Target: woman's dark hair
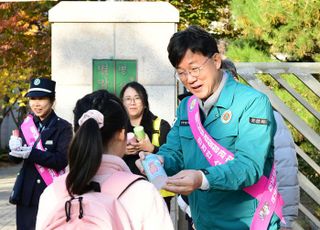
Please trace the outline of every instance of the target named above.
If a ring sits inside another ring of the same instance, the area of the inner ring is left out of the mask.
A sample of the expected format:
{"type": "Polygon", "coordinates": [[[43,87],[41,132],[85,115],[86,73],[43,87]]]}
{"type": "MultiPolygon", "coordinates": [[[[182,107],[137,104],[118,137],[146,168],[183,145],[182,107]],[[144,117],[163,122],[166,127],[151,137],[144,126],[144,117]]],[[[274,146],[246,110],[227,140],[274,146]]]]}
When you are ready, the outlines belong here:
{"type": "Polygon", "coordinates": [[[153,129],[153,120],[155,119],[155,115],[153,114],[152,113],[149,108],[148,95],[144,86],[139,83],[135,81],[133,81],[128,83],[122,88],[122,89],[120,93],[120,97],[123,101],[124,93],[127,88],[131,87],[132,88],[137,92],[141,99],[144,107],[143,114],[142,118],[141,123],[145,124],[144,131],[150,136],[152,135],[153,129]]]}
{"type": "Polygon", "coordinates": [[[218,49],[217,44],[214,38],[207,32],[199,26],[189,26],[188,28],[182,31],[176,32],[171,38],[167,48],[169,59],[173,67],[177,68],[189,48],[193,53],[200,53],[204,56],[209,57],[219,52],[218,49]]]}
{"type": "Polygon", "coordinates": [[[124,92],[125,92],[127,88],[131,87],[132,88],[137,92],[143,103],[143,105],[145,108],[145,109],[149,110],[148,96],[145,88],[139,83],[135,81],[133,81],[128,83],[121,89],[120,96],[121,100],[123,100],[124,92]]]}
{"type": "Polygon", "coordinates": [[[78,100],[73,111],[74,115],[74,125],[75,135],[70,146],[68,153],[69,169],[69,173],[66,179],[66,186],[70,195],[75,194],[80,195],[90,190],[88,186],[94,176],[98,170],[101,163],[102,155],[104,150],[104,146],[109,142],[116,132],[127,128],[128,117],[124,107],[120,100],[114,95],[105,90],[100,90],[89,94],[78,100]],[[89,110],[97,110],[103,114],[104,118],[104,125],[100,130],[98,124],[92,117],[86,121],[79,127],[78,121],[84,113],[89,110]]]}

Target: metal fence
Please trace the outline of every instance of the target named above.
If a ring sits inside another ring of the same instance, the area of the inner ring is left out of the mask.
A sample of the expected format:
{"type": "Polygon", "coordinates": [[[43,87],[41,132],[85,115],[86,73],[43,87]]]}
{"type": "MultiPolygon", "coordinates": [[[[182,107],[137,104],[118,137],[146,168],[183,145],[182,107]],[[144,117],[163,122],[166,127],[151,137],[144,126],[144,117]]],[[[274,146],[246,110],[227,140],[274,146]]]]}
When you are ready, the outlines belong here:
{"type": "MultiPolygon", "coordinates": [[[[295,89],[289,85],[287,81],[282,78],[283,74],[292,74],[296,77],[311,91],[316,95],[319,100],[317,106],[319,109],[320,105],[320,85],[319,81],[320,69],[320,63],[238,63],[237,66],[238,73],[242,79],[250,85],[268,96],[274,108],[295,128],[316,148],[320,155],[320,135],[312,128],[277,96],[258,76],[261,74],[267,74],[279,84],[291,95],[307,110],[314,116],[314,119],[320,120],[320,112],[315,108],[299,93],[295,89]]],[[[320,193],[319,188],[315,185],[304,175],[299,170],[299,181],[301,189],[305,192],[320,206],[320,193]]],[[[297,145],[296,146],[296,151],[298,156],[300,156],[320,177],[320,167],[314,160],[297,145]]],[[[320,229],[320,220],[314,216],[310,210],[300,202],[299,209],[310,221],[314,229],[320,229]]],[[[299,225],[296,225],[296,229],[299,229],[299,225]]]]}

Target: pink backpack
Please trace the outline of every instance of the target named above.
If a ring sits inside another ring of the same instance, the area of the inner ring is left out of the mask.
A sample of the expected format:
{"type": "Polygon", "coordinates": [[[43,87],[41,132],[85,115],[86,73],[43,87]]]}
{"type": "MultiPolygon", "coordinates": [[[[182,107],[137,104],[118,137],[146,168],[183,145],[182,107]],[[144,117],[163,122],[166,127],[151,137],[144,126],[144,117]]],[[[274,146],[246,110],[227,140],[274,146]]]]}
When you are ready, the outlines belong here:
{"type": "Polygon", "coordinates": [[[116,172],[105,181],[101,186],[101,192],[89,192],[82,195],[71,198],[67,192],[65,184],[65,176],[57,178],[55,182],[55,190],[59,197],[61,193],[63,202],[58,203],[52,216],[46,220],[46,230],[57,229],[67,229],[65,230],[75,229],[79,230],[114,229],[118,230],[132,229],[130,219],[125,209],[119,201],[118,198],[125,192],[127,188],[135,182],[144,178],[141,176],[125,172],[116,172]]]}

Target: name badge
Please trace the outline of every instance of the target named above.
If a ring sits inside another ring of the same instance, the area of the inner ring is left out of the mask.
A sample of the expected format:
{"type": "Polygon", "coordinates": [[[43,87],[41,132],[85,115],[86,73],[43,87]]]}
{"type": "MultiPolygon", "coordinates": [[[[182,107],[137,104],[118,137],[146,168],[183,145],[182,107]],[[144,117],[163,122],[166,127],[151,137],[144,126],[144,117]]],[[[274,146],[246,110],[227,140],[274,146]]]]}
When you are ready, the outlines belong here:
{"type": "Polygon", "coordinates": [[[257,118],[250,117],[249,120],[249,122],[253,124],[268,125],[268,120],[267,119],[257,118]]]}
{"type": "Polygon", "coordinates": [[[45,143],[45,145],[53,145],[53,140],[47,140],[45,143]]]}
{"type": "Polygon", "coordinates": [[[189,124],[188,120],[180,120],[180,126],[189,126],[189,124]]]}

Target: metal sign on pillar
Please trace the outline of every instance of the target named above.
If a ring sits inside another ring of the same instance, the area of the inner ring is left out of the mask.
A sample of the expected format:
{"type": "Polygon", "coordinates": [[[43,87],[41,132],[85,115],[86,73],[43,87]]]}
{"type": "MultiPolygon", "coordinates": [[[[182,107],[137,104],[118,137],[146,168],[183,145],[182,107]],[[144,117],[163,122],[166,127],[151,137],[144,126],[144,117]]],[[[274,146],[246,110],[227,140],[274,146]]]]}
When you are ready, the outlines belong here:
{"type": "Polygon", "coordinates": [[[106,89],[110,92],[114,93],[118,96],[122,88],[126,83],[137,80],[137,60],[124,60],[102,59],[93,59],[93,91],[101,89],[106,89]]]}

